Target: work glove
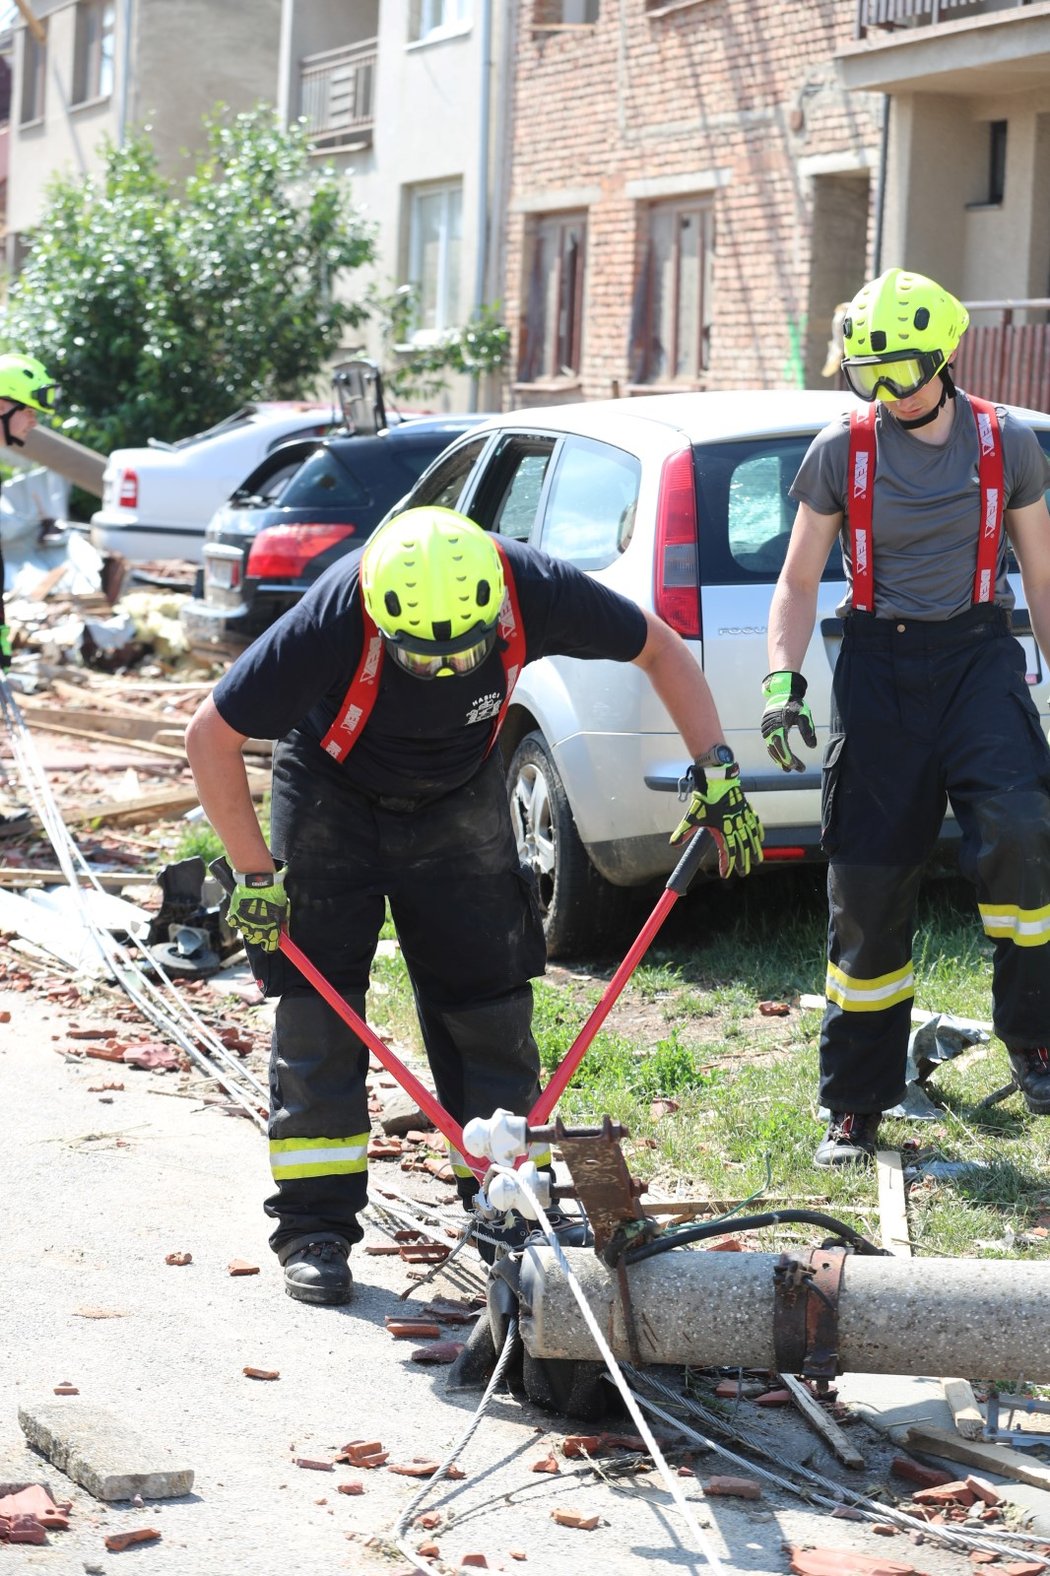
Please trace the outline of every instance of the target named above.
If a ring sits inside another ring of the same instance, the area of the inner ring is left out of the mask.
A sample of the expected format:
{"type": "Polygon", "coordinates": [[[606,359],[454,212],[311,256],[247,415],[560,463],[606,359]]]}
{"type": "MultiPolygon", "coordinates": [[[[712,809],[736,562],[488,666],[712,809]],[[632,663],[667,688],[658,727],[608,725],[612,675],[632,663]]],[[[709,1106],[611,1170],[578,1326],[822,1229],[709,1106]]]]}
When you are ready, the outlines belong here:
{"type": "Polygon", "coordinates": [[[763,828],[740,787],[738,764],[725,766],[723,777],[708,780],[704,769],[693,763],[680,782],[680,795],[691,792],[692,796],[686,813],[669,838],[672,845],[685,841],[698,829],[707,829],[718,847],[720,877],[725,878],[737,871],[744,877],[750,873],[753,859],[756,864],[762,861],[763,828]]]}
{"type": "Polygon", "coordinates": [[[9,627],[4,623],[0,623],[0,670],[5,671],[10,670],[12,654],[12,647],[9,627]]]}
{"type": "Polygon", "coordinates": [[[268,953],[278,952],[282,927],[286,925],[290,916],[290,905],[284,886],[285,873],[283,868],[273,873],[247,874],[234,872],[236,883],[231,893],[228,914],[229,924],[238,929],[245,943],[268,953]]]}
{"type": "Polygon", "coordinates": [[[791,727],[797,727],[803,742],[809,748],[815,748],[817,741],[812,714],[804,699],[807,689],[807,682],[800,672],[779,671],[768,674],[763,681],[763,693],[766,703],[761,722],[761,730],[769,755],[785,771],[805,771],[805,763],[794,754],[789,741],[791,727]]]}

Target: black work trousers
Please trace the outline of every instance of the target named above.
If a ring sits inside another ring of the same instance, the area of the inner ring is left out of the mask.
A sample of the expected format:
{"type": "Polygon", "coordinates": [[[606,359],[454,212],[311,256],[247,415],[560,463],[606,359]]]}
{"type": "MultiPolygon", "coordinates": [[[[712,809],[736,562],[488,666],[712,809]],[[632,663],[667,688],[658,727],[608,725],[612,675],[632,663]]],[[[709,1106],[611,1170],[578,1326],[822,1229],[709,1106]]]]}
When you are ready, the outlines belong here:
{"type": "MultiPolygon", "coordinates": [[[[299,747],[281,743],[274,756],[271,839],[274,852],[286,860],[291,937],[335,988],[362,1013],[387,898],[408,970],[438,1099],[459,1123],[501,1107],[525,1114],[539,1094],[539,1055],[531,1030],[533,978],[546,968],[542,920],[532,886],[518,859],[499,756],[490,756],[467,785],[431,802],[383,799],[357,791],[323,761],[316,768],[299,747]]],[[[279,1256],[320,1235],[336,1235],[353,1244],[363,1236],[357,1218],[366,1203],[369,1120],[365,1084],[369,1053],[355,1034],[283,956],[253,954],[269,994],[279,994],[270,1064],[270,1154],[276,1190],[263,1207],[279,1223],[269,1241],[279,1256]]],[[[461,1162],[456,1168],[462,1196],[472,1196],[477,1186],[461,1162]]]]}
{"type": "Polygon", "coordinates": [[[912,952],[917,894],[922,870],[937,840],[949,800],[961,832],[960,869],[974,882],[984,931],[994,941],[993,1018],[996,1033],[1012,1051],[1050,1044],[1050,751],[1025,680],[1025,653],[1009,632],[1007,612],[996,607],[978,607],[938,624],[850,614],[834,676],[831,736],[824,764],[822,791],[823,846],[828,856],[829,931],[826,1006],[822,1027],[820,1100],[834,1112],[877,1113],[891,1108],[903,1098],[913,992],[912,952]]]}

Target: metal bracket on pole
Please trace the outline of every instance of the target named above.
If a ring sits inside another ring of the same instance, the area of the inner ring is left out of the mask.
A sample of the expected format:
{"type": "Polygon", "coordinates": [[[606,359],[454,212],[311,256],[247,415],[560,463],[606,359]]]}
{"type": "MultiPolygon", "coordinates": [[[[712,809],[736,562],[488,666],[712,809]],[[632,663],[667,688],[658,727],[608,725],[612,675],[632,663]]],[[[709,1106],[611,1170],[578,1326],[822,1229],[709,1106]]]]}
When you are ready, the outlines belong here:
{"type": "Polygon", "coordinates": [[[840,1247],[812,1249],[804,1260],[783,1252],[774,1269],[774,1347],[778,1371],[815,1380],[823,1390],[839,1372],[838,1303],[847,1250],[840,1247]]]}

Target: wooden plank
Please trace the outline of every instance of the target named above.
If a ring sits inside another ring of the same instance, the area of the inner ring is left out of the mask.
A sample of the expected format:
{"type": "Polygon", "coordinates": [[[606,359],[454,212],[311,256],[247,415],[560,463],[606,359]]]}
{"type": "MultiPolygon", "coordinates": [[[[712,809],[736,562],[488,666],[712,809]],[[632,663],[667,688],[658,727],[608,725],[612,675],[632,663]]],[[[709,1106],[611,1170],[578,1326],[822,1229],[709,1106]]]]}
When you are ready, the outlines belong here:
{"type": "Polygon", "coordinates": [[[965,1440],[952,1430],[942,1429],[929,1425],[913,1425],[906,1430],[905,1443],[911,1448],[979,1468],[1043,1489],[1050,1490],[1050,1468],[1028,1459],[1025,1453],[999,1444],[965,1440]]]}
{"type": "Polygon", "coordinates": [[[162,744],[158,744],[148,739],[129,737],[75,727],[59,722],[53,722],[38,715],[26,720],[31,730],[55,733],[80,740],[126,749],[140,750],[173,761],[186,761],[185,750],[162,744]]]}
{"type": "Polygon", "coordinates": [[[941,1380],[946,1401],[951,1409],[957,1430],[962,1437],[969,1440],[979,1440],[983,1432],[986,1420],[980,1410],[973,1389],[966,1379],[952,1377],[941,1380]]]}
{"type": "MultiPolygon", "coordinates": [[[[46,869],[0,868],[0,887],[15,887],[48,886],[68,884],[64,873],[58,868],[46,869]]],[[[151,872],[126,871],[122,872],[94,872],[94,879],[103,889],[117,891],[126,886],[156,884],[156,875],[151,872]]],[[[83,884],[85,889],[90,885],[85,880],[83,884]]]]}
{"type": "Polygon", "coordinates": [[[783,1385],[790,1392],[795,1403],[807,1420],[823,1438],[838,1459],[847,1467],[862,1468],[865,1464],[864,1458],[844,1432],[819,1403],[804,1383],[794,1376],[781,1373],[780,1378],[783,1385]]]}
{"type": "Polygon", "coordinates": [[[911,1257],[912,1253],[907,1218],[905,1186],[901,1158],[898,1151],[879,1150],[876,1155],[882,1247],[896,1256],[911,1257]]]}
{"type": "Polygon", "coordinates": [[[171,728],[171,717],[151,717],[148,713],[112,709],[107,707],[67,706],[56,706],[23,700],[21,710],[26,722],[32,726],[52,724],[56,728],[68,728],[72,731],[85,730],[98,735],[126,740],[154,741],[158,731],[171,728]]]}
{"type": "MultiPolygon", "coordinates": [[[[188,810],[196,807],[199,801],[196,790],[193,786],[180,786],[143,796],[131,801],[104,800],[71,808],[64,813],[66,821],[72,823],[82,822],[94,826],[102,825],[123,826],[150,825],[157,821],[180,817],[188,810]]],[[[250,771],[248,775],[249,787],[253,799],[262,799],[270,787],[270,775],[250,771]]]]}

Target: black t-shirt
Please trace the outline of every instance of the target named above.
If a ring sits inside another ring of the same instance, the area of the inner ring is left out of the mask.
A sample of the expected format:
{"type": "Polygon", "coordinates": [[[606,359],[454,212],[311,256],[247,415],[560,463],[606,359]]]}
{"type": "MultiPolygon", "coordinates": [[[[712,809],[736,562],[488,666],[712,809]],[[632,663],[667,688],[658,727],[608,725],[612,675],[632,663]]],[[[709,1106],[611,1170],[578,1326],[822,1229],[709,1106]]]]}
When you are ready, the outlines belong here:
{"type": "MultiPolygon", "coordinates": [[[[222,719],[237,732],[258,738],[285,739],[319,772],[335,770],[363,789],[388,795],[448,792],[468,781],[484,758],[507,687],[499,649],[470,674],[423,680],[406,673],[390,658],[383,661],[379,689],[372,712],[344,763],[338,764],[320,746],[340,708],[360,662],[363,645],[358,551],[336,562],[300,600],[239,657],[212,693],[222,719]]],[[[555,655],[631,662],[642,651],[648,630],[639,606],[569,565],[511,539],[501,539],[513,573],[528,661],[555,655]]]]}

